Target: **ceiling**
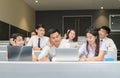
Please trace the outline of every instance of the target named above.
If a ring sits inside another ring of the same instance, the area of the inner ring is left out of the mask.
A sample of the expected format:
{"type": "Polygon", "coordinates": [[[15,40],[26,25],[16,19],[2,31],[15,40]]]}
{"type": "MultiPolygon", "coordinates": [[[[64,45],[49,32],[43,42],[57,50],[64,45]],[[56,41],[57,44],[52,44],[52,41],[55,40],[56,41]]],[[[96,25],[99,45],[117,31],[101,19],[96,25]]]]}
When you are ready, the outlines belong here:
{"type": "Polygon", "coordinates": [[[104,9],[120,9],[120,0],[38,0],[38,3],[35,3],[36,0],[24,0],[26,3],[36,10],[41,10],[39,11],[44,10],[76,10],[91,9],[100,9],[101,5],[102,7],[103,5],[104,9]]]}

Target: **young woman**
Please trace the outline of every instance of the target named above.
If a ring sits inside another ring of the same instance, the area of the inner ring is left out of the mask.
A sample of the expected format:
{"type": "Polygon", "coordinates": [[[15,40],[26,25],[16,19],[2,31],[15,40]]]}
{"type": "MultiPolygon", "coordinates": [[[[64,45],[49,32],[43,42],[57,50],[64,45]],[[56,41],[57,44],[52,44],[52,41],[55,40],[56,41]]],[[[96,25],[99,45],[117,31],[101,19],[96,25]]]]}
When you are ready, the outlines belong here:
{"type": "Polygon", "coordinates": [[[79,60],[82,61],[102,61],[104,58],[105,53],[107,50],[107,49],[104,43],[101,44],[99,40],[99,36],[97,28],[92,27],[88,29],[86,33],[86,41],[87,39],[86,43],[81,46],[79,50],[79,60]]]}
{"type": "Polygon", "coordinates": [[[14,33],[14,35],[13,33],[10,39],[10,45],[13,46],[24,46],[25,42],[24,44],[24,40],[22,34],[18,33],[14,33]]]}
{"type": "Polygon", "coordinates": [[[59,47],[60,48],[77,48],[79,46],[77,41],[78,37],[74,29],[69,29],[68,33],[67,34],[66,39],[62,39],[61,43],[59,47]]]}
{"type": "Polygon", "coordinates": [[[14,38],[15,46],[24,46],[25,45],[24,40],[22,34],[18,33],[16,33],[16,36],[14,38]]]}

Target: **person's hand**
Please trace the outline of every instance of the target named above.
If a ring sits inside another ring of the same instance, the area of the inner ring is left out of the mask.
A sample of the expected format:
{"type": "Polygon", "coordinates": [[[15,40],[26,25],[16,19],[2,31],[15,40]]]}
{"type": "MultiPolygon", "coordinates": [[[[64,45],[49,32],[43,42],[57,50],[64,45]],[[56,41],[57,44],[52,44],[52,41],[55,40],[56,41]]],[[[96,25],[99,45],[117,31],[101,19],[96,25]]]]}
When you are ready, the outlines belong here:
{"type": "Polygon", "coordinates": [[[32,54],[32,61],[38,61],[38,59],[36,55],[32,54]]]}
{"type": "Polygon", "coordinates": [[[87,58],[80,58],[79,61],[83,61],[82,62],[87,60],[85,59],[87,58]]]}
{"type": "Polygon", "coordinates": [[[51,43],[50,38],[48,42],[47,41],[47,46],[51,47],[52,45],[53,47],[52,41],[51,43]]]}
{"type": "Polygon", "coordinates": [[[44,57],[39,60],[38,61],[46,62],[50,62],[49,58],[45,57],[44,57]]]}
{"type": "Polygon", "coordinates": [[[40,48],[36,46],[37,47],[33,47],[33,50],[41,50],[43,48],[40,48]]]}

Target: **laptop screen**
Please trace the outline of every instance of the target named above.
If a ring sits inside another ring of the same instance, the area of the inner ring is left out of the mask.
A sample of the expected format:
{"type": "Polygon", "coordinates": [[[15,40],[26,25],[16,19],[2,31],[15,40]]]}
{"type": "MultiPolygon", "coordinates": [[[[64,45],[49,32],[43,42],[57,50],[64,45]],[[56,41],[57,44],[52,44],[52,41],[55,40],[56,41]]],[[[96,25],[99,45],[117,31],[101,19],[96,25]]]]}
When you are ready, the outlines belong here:
{"type": "Polygon", "coordinates": [[[8,54],[8,61],[32,61],[32,46],[7,46],[8,54]]]}
{"type": "Polygon", "coordinates": [[[76,48],[57,48],[56,51],[56,55],[54,59],[54,61],[56,61],[63,62],[61,61],[66,62],[71,62],[78,61],[78,49],[76,48]]]}

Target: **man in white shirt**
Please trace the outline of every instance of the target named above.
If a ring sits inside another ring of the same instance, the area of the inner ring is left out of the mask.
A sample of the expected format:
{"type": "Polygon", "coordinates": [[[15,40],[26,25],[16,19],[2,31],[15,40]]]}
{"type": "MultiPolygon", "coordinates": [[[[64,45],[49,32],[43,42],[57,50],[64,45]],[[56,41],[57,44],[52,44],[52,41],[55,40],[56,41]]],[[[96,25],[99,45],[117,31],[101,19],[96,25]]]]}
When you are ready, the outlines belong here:
{"type": "Polygon", "coordinates": [[[50,62],[52,59],[56,54],[55,49],[59,47],[61,39],[61,37],[60,32],[56,29],[52,29],[54,28],[51,29],[48,31],[49,41],[46,47],[44,47],[42,51],[41,52],[41,53],[38,58],[38,60],[43,61],[48,61],[49,60],[50,62]],[[47,60],[47,59],[48,59],[48,60],[47,60]]]}
{"type": "Polygon", "coordinates": [[[31,37],[27,45],[28,46],[33,46],[33,50],[40,50],[45,47],[47,43],[49,38],[43,35],[45,35],[45,28],[41,25],[39,26],[37,26],[36,29],[37,35],[31,37]],[[39,40],[40,40],[40,41],[39,42],[39,40]]]}
{"type": "MultiPolygon", "coordinates": [[[[37,26],[36,29],[37,35],[31,37],[27,45],[28,46],[33,46],[33,52],[34,51],[38,51],[42,50],[42,48],[44,48],[46,46],[49,39],[48,37],[44,36],[45,34],[45,27],[44,27],[41,25],[37,26]]],[[[34,53],[34,52],[33,53],[33,61],[37,61],[37,58],[35,54],[34,53]]]]}
{"type": "Polygon", "coordinates": [[[108,51],[112,51],[110,50],[115,51],[117,50],[117,49],[115,44],[113,40],[112,39],[107,37],[108,36],[110,32],[110,28],[107,26],[103,26],[99,28],[99,36],[102,43],[103,40],[106,46],[108,51]]]}

